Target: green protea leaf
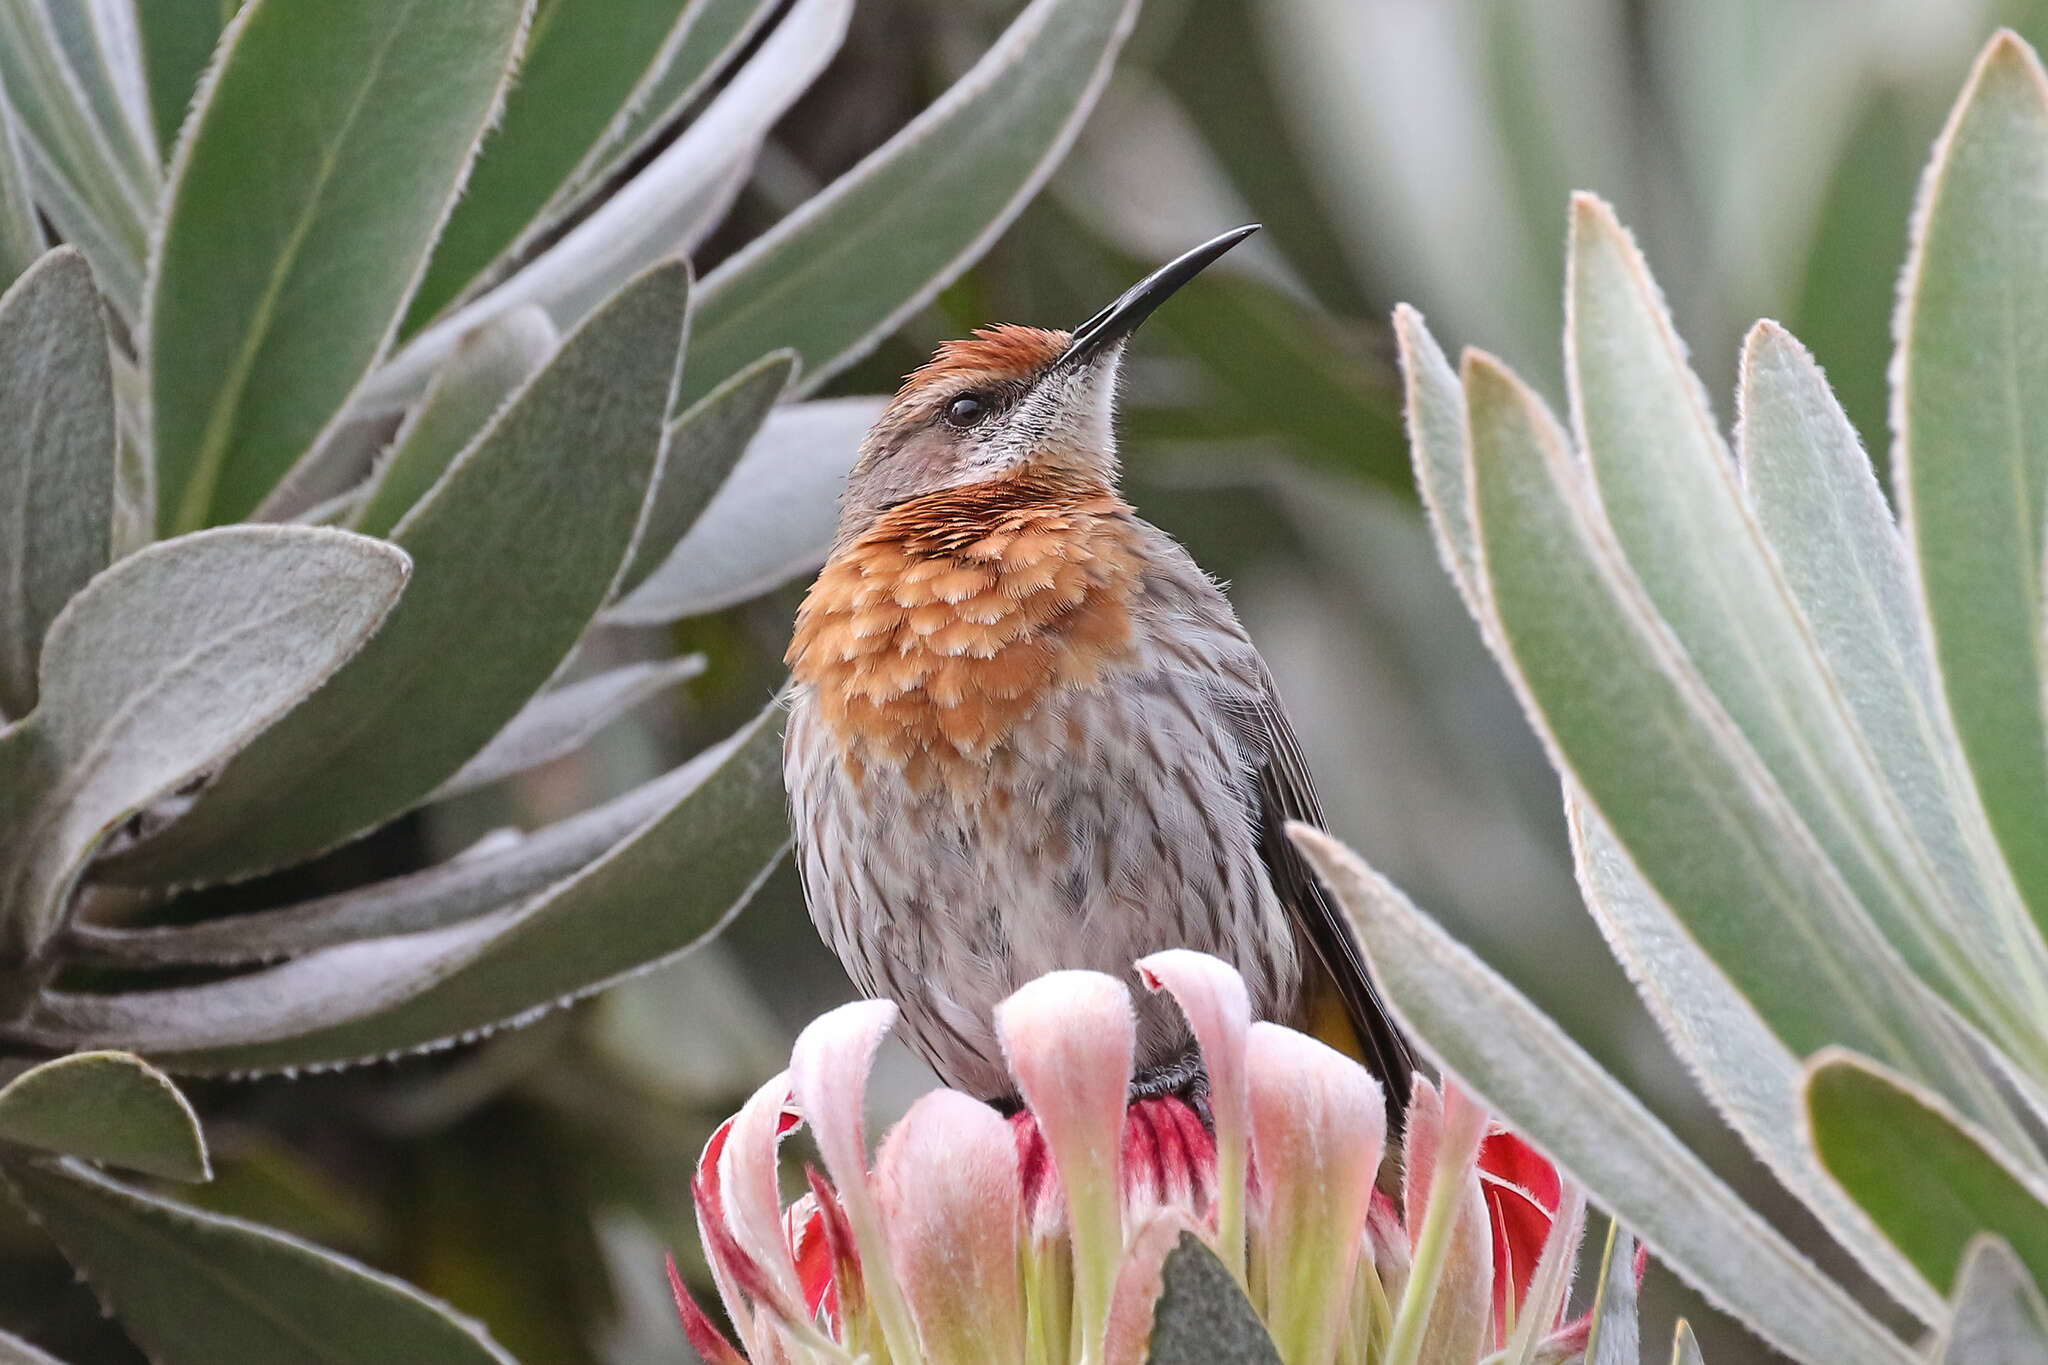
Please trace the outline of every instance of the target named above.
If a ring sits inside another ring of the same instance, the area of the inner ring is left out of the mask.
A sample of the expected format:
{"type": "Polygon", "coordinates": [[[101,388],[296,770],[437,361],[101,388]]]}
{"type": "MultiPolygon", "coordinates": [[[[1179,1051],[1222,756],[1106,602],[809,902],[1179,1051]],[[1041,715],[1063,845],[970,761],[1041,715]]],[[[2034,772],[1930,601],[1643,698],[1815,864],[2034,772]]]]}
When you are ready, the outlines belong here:
{"type": "Polygon", "coordinates": [[[212,1175],[196,1114],[168,1078],[130,1053],[85,1051],[30,1068],[0,1089],[0,1141],[49,1153],[66,1154],[174,1180],[205,1181],[212,1175]]]}
{"type": "Polygon", "coordinates": [[[532,0],[377,0],[334,6],[252,0],[231,23],[172,163],[161,232],[151,256],[143,346],[147,358],[162,534],[246,517],[321,434],[387,344],[504,92],[532,0]]]}

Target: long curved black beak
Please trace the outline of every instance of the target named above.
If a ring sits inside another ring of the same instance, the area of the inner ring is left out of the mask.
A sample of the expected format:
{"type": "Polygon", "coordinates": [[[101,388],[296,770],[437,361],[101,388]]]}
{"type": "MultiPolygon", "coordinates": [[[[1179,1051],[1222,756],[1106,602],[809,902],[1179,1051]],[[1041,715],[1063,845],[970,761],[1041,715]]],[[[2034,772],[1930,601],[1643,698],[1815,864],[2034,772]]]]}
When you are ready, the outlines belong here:
{"type": "Polygon", "coordinates": [[[1146,277],[1075,330],[1069,346],[1054,364],[1056,369],[1085,362],[1122,342],[1175,292],[1261,226],[1256,223],[1230,230],[1178,257],[1146,277]]]}

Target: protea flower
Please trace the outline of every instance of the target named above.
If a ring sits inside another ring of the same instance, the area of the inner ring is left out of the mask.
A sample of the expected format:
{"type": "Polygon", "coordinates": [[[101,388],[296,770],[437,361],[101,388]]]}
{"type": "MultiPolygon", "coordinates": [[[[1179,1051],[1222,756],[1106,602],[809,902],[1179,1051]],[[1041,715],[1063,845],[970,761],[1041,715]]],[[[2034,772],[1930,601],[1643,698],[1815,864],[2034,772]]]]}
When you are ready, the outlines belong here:
{"type": "Polygon", "coordinates": [[[825,1014],[798,1037],[789,1069],[766,1083],[707,1143],[695,1179],[698,1225],[743,1355],[671,1273],[685,1326],[696,1349],[713,1364],[844,1361],[1136,1365],[1146,1358],[1168,1254],[1190,1233],[1226,1265],[1288,1365],[1471,1362],[1514,1341],[1537,1346],[1533,1358],[1563,1361],[1584,1350],[1585,1322],[1559,1326],[1583,1222],[1583,1201],[1544,1157],[1500,1127],[1453,1082],[1440,1090],[1418,1077],[1402,1143],[1400,1203],[1376,1186],[1387,1138],[1382,1086],[1358,1064],[1304,1034],[1252,1019],[1242,979],[1222,961],[1179,949],[1141,960],[1141,980],[1172,995],[1188,1018],[1211,1077],[1207,1115],[1174,1097],[1127,1102],[1134,1029],[1128,989],[1106,974],[1058,971],[1030,983],[1001,1005],[996,1021],[1025,1110],[1008,1120],[982,1101],[944,1088],[920,1097],[868,1158],[861,1112],[868,1073],[896,1012],[887,1001],[860,1001],[825,1014]],[[808,1192],[786,1206],[780,1196],[778,1146],[800,1124],[808,1124],[825,1170],[807,1169],[808,1192]]]}

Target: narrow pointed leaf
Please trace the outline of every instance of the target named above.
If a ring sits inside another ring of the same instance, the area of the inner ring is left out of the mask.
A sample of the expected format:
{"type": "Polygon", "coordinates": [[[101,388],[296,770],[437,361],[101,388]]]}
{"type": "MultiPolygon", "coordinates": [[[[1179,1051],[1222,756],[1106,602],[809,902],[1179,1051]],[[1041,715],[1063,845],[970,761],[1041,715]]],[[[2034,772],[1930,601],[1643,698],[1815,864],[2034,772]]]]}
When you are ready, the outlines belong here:
{"type": "Polygon", "coordinates": [[[1985,49],[1945,128],[1924,181],[1899,306],[1893,390],[1894,473],[1951,712],[1993,828],[2036,920],[2048,925],[2048,723],[2042,694],[2048,675],[2042,651],[2044,523],[2048,510],[2048,273],[2039,248],[2048,235],[2048,84],[2032,51],[2013,34],[2003,31],[1985,49]]]}
{"type": "Polygon", "coordinates": [[[71,931],[78,946],[107,961],[135,964],[194,963],[233,965],[274,961],[348,943],[447,927],[539,892],[576,872],[701,781],[707,766],[703,756],[608,802],[509,841],[493,838],[489,845],[422,871],[273,910],[242,913],[184,925],[123,929],[80,924],[71,931]]]}
{"type": "MultiPolygon", "coordinates": [[[[1976,796],[1940,694],[1924,619],[1914,600],[1907,549],[1853,429],[1812,357],[1785,330],[1765,321],[1752,330],[1743,351],[1740,442],[1745,487],[1834,684],[1935,869],[1944,897],[1935,942],[1963,990],[1981,1001],[1979,1015],[2025,1014],[2029,993],[2048,989],[2048,950],[2030,925],[1976,796]],[[1962,957],[1978,944],[1997,948],[1962,957]]],[[[2032,1034],[2031,1020],[2005,1030],[2006,1038],[2032,1034]]]]}
{"type": "Polygon", "coordinates": [[[218,880],[252,874],[331,848],[423,800],[490,740],[554,674],[604,599],[623,560],[657,464],[663,407],[673,389],[687,292],[687,269],[678,263],[657,268],[624,290],[571,337],[391,533],[416,562],[412,589],[383,631],[345,673],[231,764],[176,824],[108,867],[118,879],[218,880]]]}
{"type": "Polygon", "coordinates": [[[1978,1237],[1966,1251],[1956,1290],[1954,1315],[1935,1358],[1943,1365],[2035,1365],[2048,1358],[2048,1308],[2037,1285],[2006,1244],[1995,1237],[1978,1237]]]}
{"type": "Polygon", "coordinates": [[[458,345],[393,438],[390,452],[382,458],[352,526],[367,534],[386,536],[426,493],[510,397],[545,361],[560,339],[544,311],[527,306],[493,319],[458,345]]]}
{"type": "Polygon", "coordinates": [[[0,1142],[86,1159],[175,1180],[204,1181],[212,1175],[197,1116],[169,1079],[134,1055],[120,1052],[85,1052],[60,1058],[27,1071],[0,1089],[0,1142]]]}
{"type": "Polygon", "coordinates": [[[1821,655],[1742,495],[1734,465],[1641,255],[1606,205],[1584,194],[1574,200],[1567,342],[1574,418],[1609,526],[1630,569],[1715,698],[1860,904],[1918,975],[1971,1019],[1987,1020],[1970,975],[1954,965],[1940,909],[1947,894],[1937,867],[1921,848],[1832,688],[1821,655]]]}
{"type": "Polygon", "coordinates": [[[20,718],[33,708],[37,696],[36,671],[45,634],[65,603],[110,562],[115,474],[115,414],[106,333],[89,268],[77,250],[65,247],[42,258],[0,298],[0,522],[8,528],[0,534],[0,712],[20,718]]]}
{"type": "Polygon", "coordinates": [[[315,528],[245,527],[161,542],[115,563],[72,599],[51,627],[41,659],[39,708],[0,741],[0,758],[25,766],[32,778],[0,785],[0,957],[40,946],[60,921],[71,888],[99,842],[135,810],[215,767],[329,678],[383,621],[406,580],[405,554],[371,539],[315,528]]]}
{"type": "Polygon", "coordinates": [[[654,143],[663,130],[673,126],[747,45],[777,8],[777,0],[692,0],[644,82],[592,152],[570,177],[568,192],[551,205],[543,220],[572,211],[654,143]]]}
{"type": "Polygon", "coordinates": [[[481,750],[432,794],[437,800],[475,789],[576,751],[595,734],[642,703],[703,671],[705,660],[701,654],[678,659],[621,666],[537,696],[481,750]]]}
{"type": "Polygon", "coordinates": [[[149,92],[149,102],[161,160],[170,161],[181,128],[228,18],[240,0],[148,0],[134,7],[142,48],[142,59],[149,92]]]}
{"type": "Polygon", "coordinates": [[[148,355],[159,484],[159,528],[166,533],[246,516],[319,436],[388,342],[482,137],[499,106],[531,0],[371,0],[335,6],[252,0],[227,28],[223,49],[173,159],[160,239],[152,255],[144,343],[148,355]]]}
{"type": "Polygon", "coordinates": [[[1595,1297],[1590,1313],[1592,1321],[1585,1352],[1585,1365],[1640,1365],[1640,1329],[1637,1313],[1637,1287],[1633,1265],[1635,1254],[1634,1239],[1621,1230],[1618,1223],[1610,1222],[1609,1233],[1603,1253],[1595,1297]]]}
{"type": "Polygon", "coordinates": [[[129,1332],[160,1365],[373,1365],[402,1360],[418,1365],[515,1365],[479,1326],[397,1280],[295,1238],[245,1221],[191,1208],[115,1182],[74,1162],[9,1167],[6,1182],[129,1332]]]}
{"type": "Polygon", "coordinates": [[[1399,1022],[1437,1060],[1586,1188],[1600,1190],[1602,1201],[1676,1272],[1777,1349],[1797,1359],[1908,1362],[1916,1357],[1749,1207],[1554,1023],[1334,839],[1297,823],[1289,832],[1337,896],[1369,956],[1374,975],[1399,1022]]]}
{"type": "Polygon", "coordinates": [[[1184,1231],[1163,1264],[1163,1287],[1154,1309],[1148,1365],[1280,1365],[1281,1357],[1232,1273],[1194,1233],[1184,1231]]]}
{"type": "MultiPolygon", "coordinates": [[[[650,163],[545,250],[492,289],[422,330],[376,375],[362,397],[369,409],[397,406],[415,393],[459,338],[489,318],[528,303],[543,307],[559,327],[568,329],[629,278],[658,261],[688,254],[723,214],[751,170],[755,153],[771,127],[823,70],[844,39],[853,0],[796,0],[754,53],[688,128],[650,163]]],[[[705,389],[772,347],[762,346],[706,377],[705,389]]],[[[693,357],[691,373],[701,372],[693,357]]]]}
{"type": "Polygon", "coordinates": [[[1485,585],[1467,475],[1465,397],[1457,375],[1416,310],[1404,303],[1395,309],[1394,325],[1405,389],[1405,414],[1417,488],[1427,511],[1441,559],[1482,630],[1491,629],[1492,614],[1483,597],[1485,585]]]}
{"type": "Polygon", "coordinates": [[[114,3],[52,4],[42,3],[67,72],[74,99],[90,117],[124,181],[144,207],[153,204],[161,188],[162,168],[150,123],[147,90],[142,78],[139,30],[132,5],[114,3]]]}
{"type": "Polygon", "coordinates": [[[486,1032],[509,1021],[520,1021],[669,960],[715,931],[750,898],[788,846],[787,818],[781,780],[780,710],[772,707],[717,751],[694,786],[573,877],[507,913],[486,948],[443,980],[405,1003],[354,1022],[266,1043],[199,1050],[163,1049],[157,1059],[174,1072],[214,1074],[334,1065],[416,1051],[486,1032]]]}
{"type": "Polygon", "coordinates": [[[651,54],[660,53],[687,0],[614,0],[598,4],[545,0],[538,7],[519,61],[519,79],[507,97],[503,117],[485,140],[464,193],[434,246],[432,261],[411,304],[406,329],[412,332],[470,287],[537,225],[535,220],[610,127],[641,83],[651,54]]]}
{"type": "Polygon", "coordinates": [[[2002,1236],[2035,1277],[2048,1273],[2048,1191],[2017,1174],[1981,1131],[1975,1131],[1936,1096],[1855,1055],[1831,1048],[1810,1062],[1804,1096],[1808,1136],[1823,1164],[1930,1282],[1947,1294],[1954,1289],[1966,1248],[1980,1232],[2002,1236]]]}
{"type": "Polygon", "coordinates": [[[1680,1318],[1675,1328],[1671,1365],[1705,1365],[1704,1359],[1689,1323],[1680,1318]]]}
{"type": "Polygon", "coordinates": [[[886,404],[882,398],[857,397],[814,401],[787,406],[772,412],[722,485],[679,543],[639,586],[604,614],[607,622],[630,625],[658,624],[712,611],[752,599],[820,565],[829,549],[838,512],[838,499],[865,434],[886,404]]]}
{"type": "MultiPolygon", "coordinates": [[[[668,559],[729,478],[787,387],[796,367],[793,354],[785,351],[761,358],[714,389],[671,423],[662,475],[628,566],[616,590],[620,596],[630,593],[668,559]]],[[[805,495],[801,486],[786,486],[784,492],[793,502],[805,495]]]]}
{"type": "Polygon", "coordinates": [[[1951,1027],[1925,999],[1796,815],[1663,625],[1605,533],[1577,465],[1538,399],[1497,363],[1472,353],[1464,366],[1475,507],[1503,665],[1557,765],[1600,813],[1647,882],[1788,1048],[1802,1055],[1843,1039],[1968,1094],[1981,1112],[1998,1113],[1998,1102],[1951,1027]]]}
{"type": "Polygon", "coordinates": [[[1600,817],[1569,796],[1567,810],[1576,873],[1585,904],[1673,1049],[1717,1111],[1772,1173],[1896,1300],[1930,1326],[1943,1320],[1944,1300],[1830,1176],[1801,1135],[1803,1064],[1770,1030],[1643,881],[1600,817]]]}
{"type": "Polygon", "coordinates": [[[11,283],[43,254],[46,245],[31,193],[14,113],[6,101],[4,88],[0,88],[0,289],[11,283]]]}
{"type": "MultiPolygon", "coordinates": [[[[26,159],[31,189],[65,238],[84,247],[103,283],[138,277],[147,246],[152,207],[93,118],[88,101],[66,59],[50,10],[35,3],[0,4],[0,82],[16,121],[17,146],[26,159]]],[[[130,308],[137,296],[115,293],[130,308]]]]}
{"type": "Polygon", "coordinates": [[[803,388],[814,389],[870,348],[980,256],[1059,163],[1091,108],[1136,15],[1136,0],[1034,0],[975,66],[911,124],[829,187],[706,277],[690,375],[682,399],[693,402],[728,373],[773,348],[790,347],[800,355],[803,388]]]}

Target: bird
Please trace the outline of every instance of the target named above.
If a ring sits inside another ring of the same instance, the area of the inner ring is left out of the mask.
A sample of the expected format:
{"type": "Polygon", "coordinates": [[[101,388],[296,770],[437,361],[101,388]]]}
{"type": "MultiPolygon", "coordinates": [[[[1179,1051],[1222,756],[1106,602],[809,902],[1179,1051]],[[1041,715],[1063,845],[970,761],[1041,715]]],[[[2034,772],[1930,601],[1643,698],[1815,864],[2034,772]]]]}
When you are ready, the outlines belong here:
{"type": "MultiPolygon", "coordinates": [[[[1134,330],[1177,290],[1258,228],[1228,231],[1162,266],[1071,332],[1006,323],[948,343],[906,378],[864,439],[844,490],[829,556],[799,607],[790,645],[783,763],[798,867],[811,919],[863,994],[895,1001],[902,1033],[946,1084],[1002,1106],[1016,1104],[993,1020],[996,1005],[1025,982],[1054,969],[1093,969],[1132,979],[1135,958],[1174,946],[1209,952],[1241,972],[1256,1016],[1308,1030],[1365,1063],[1381,1081],[1397,1118],[1409,1095],[1412,1052],[1380,1001],[1350,927],[1283,830],[1289,820],[1325,823],[1316,791],[1270,671],[1217,582],[1169,535],[1141,518],[1122,493],[1113,414],[1121,361],[1134,330]]],[[[1139,990],[1132,1095],[1207,1096],[1189,1026],[1168,999],[1139,990]]]]}

